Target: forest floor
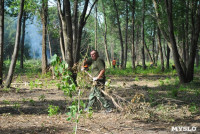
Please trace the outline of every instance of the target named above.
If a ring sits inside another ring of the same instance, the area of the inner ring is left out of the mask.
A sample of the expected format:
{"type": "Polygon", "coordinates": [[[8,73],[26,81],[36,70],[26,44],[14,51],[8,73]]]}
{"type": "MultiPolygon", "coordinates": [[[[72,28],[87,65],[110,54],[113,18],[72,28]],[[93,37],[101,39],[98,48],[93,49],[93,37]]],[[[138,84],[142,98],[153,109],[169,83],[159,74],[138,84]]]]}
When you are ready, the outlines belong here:
{"type": "MultiPolygon", "coordinates": [[[[196,82],[191,85],[182,85],[176,84],[176,77],[171,75],[155,75],[116,76],[112,75],[108,76],[111,81],[110,85],[106,89],[108,92],[117,94],[131,103],[124,107],[124,111],[120,112],[112,105],[113,109],[113,113],[106,113],[103,108],[94,107],[93,114],[84,113],[80,119],[78,125],[77,133],[80,134],[156,134],[185,133],[200,133],[200,104],[199,106],[200,98],[200,82],[196,82]],[[182,131],[177,127],[183,127],[182,131]]],[[[0,134],[60,134],[73,133],[75,124],[73,121],[67,121],[67,115],[66,100],[71,101],[66,98],[63,92],[56,87],[57,81],[50,78],[40,78],[37,76],[16,76],[12,84],[10,89],[0,89],[0,134]],[[48,116],[48,106],[50,105],[59,106],[60,109],[58,115],[48,116]]],[[[81,100],[88,101],[89,90],[84,90],[81,100]]],[[[112,104],[111,100],[108,98],[110,104],[112,104]]]]}

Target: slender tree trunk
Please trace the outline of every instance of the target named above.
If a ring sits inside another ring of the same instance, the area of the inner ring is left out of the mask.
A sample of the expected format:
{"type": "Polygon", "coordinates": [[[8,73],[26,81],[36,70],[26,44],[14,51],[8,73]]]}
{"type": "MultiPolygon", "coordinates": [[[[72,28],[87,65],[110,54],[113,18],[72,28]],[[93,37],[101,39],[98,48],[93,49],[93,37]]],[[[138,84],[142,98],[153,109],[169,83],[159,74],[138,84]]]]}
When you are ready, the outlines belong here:
{"type": "Polygon", "coordinates": [[[167,69],[171,68],[168,66],[170,66],[169,64],[170,56],[170,50],[169,45],[165,45],[167,46],[167,50],[166,59],[167,60],[166,67],[167,69]]]}
{"type": "Polygon", "coordinates": [[[4,40],[4,0],[0,0],[0,85],[2,85],[3,81],[3,54],[4,40]]]}
{"type": "Polygon", "coordinates": [[[160,30],[161,29],[157,28],[158,38],[158,46],[160,54],[161,64],[161,71],[164,72],[164,58],[162,48],[161,41],[161,37],[160,30]]]}
{"type": "Polygon", "coordinates": [[[199,57],[198,48],[196,51],[196,67],[199,67],[199,57]]]}
{"type": "Polygon", "coordinates": [[[121,67],[124,67],[123,62],[124,64],[124,53],[123,40],[122,36],[120,23],[119,16],[118,8],[116,4],[115,0],[113,0],[114,6],[116,13],[117,22],[119,33],[120,42],[121,48],[121,67]]]}
{"type": "Polygon", "coordinates": [[[21,47],[21,53],[20,64],[20,68],[23,69],[23,64],[24,58],[23,60],[24,56],[24,48],[25,34],[26,20],[26,12],[24,12],[23,16],[23,20],[22,33],[21,47]]]}
{"type": "Polygon", "coordinates": [[[146,69],[145,58],[145,51],[144,53],[145,43],[144,30],[144,26],[145,12],[145,0],[143,0],[143,4],[142,13],[142,26],[141,30],[142,38],[142,50],[141,48],[142,54],[142,65],[143,69],[146,69]]]}
{"type": "Polygon", "coordinates": [[[73,14],[73,19],[72,20],[73,24],[72,22],[73,30],[73,59],[76,60],[76,55],[77,43],[78,39],[77,41],[78,33],[78,13],[79,15],[78,6],[78,0],[75,0],[74,2],[74,6],[73,9],[74,7],[73,11],[74,13],[73,14]]]}
{"type": "Polygon", "coordinates": [[[46,74],[47,64],[47,59],[46,50],[47,34],[47,23],[48,7],[48,0],[42,0],[42,5],[41,18],[43,27],[42,30],[42,74],[46,74]]]}
{"type": "Polygon", "coordinates": [[[126,1],[126,22],[125,35],[125,42],[124,55],[124,61],[123,68],[126,68],[127,59],[127,55],[128,43],[128,19],[129,21],[128,12],[129,14],[128,8],[128,4],[126,1]]]}
{"type": "Polygon", "coordinates": [[[97,6],[96,4],[95,11],[95,16],[96,14],[95,19],[95,50],[97,50],[97,30],[98,24],[97,11],[97,6]]]}
{"type": "Polygon", "coordinates": [[[132,64],[132,68],[135,69],[135,61],[136,59],[135,54],[136,56],[135,51],[135,44],[134,43],[135,39],[134,35],[135,37],[135,28],[134,30],[135,24],[135,0],[133,0],[132,3],[132,8],[133,6],[132,13],[132,39],[131,52],[132,64]]]}
{"type": "Polygon", "coordinates": [[[107,25],[106,16],[104,4],[102,1],[103,12],[104,16],[105,29],[104,36],[104,40],[105,50],[107,61],[108,62],[110,67],[111,67],[110,59],[109,56],[107,46],[107,25]]]}
{"type": "Polygon", "coordinates": [[[182,22],[182,43],[183,49],[182,47],[183,55],[182,55],[184,63],[186,63],[186,48],[185,37],[185,33],[184,22],[182,22]]]}
{"type": "Polygon", "coordinates": [[[48,41],[50,54],[50,57],[52,57],[52,53],[51,44],[49,33],[47,28],[48,41]]]}
{"type": "Polygon", "coordinates": [[[152,57],[146,44],[146,42],[144,42],[144,46],[149,57],[151,62],[153,62],[153,58],[152,57]]]}
{"type": "Polygon", "coordinates": [[[153,35],[152,44],[153,58],[153,62],[156,66],[155,53],[156,55],[155,46],[155,36],[156,30],[154,29],[156,29],[154,25],[153,35]]]}
{"type": "Polygon", "coordinates": [[[189,48],[188,37],[188,33],[189,19],[189,0],[187,0],[186,3],[186,12],[185,10],[186,14],[186,22],[185,35],[185,44],[186,42],[185,46],[186,50],[185,48],[186,52],[185,50],[186,54],[185,57],[186,55],[185,59],[186,58],[184,62],[187,64],[185,65],[188,65],[189,53],[189,48]]]}
{"type": "Polygon", "coordinates": [[[59,13],[59,8],[58,10],[58,15],[60,27],[59,32],[60,38],[59,36],[60,40],[59,38],[60,42],[60,48],[62,56],[62,60],[65,61],[65,53],[64,49],[65,51],[64,45],[64,41],[63,32],[62,23],[59,13]]]}
{"type": "Polygon", "coordinates": [[[16,33],[16,37],[14,49],[11,62],[8,73],[6,81],[4,86],[8,88],[9,87],[10,87],[11,82],[12,82],[14,70],[15,69],[18,53],[20,40],[21,28],[21,24],[23,13],[24,4],[24,0],[21,0],[20,8],[20,12],[18,16],[17,28],[16,33]]]}

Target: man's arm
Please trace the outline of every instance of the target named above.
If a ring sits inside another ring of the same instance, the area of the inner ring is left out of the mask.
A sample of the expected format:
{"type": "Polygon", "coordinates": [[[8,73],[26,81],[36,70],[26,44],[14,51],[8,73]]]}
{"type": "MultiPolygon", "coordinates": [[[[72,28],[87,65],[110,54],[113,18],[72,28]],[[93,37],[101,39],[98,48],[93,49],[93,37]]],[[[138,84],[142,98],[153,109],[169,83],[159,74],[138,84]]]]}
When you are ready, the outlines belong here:
{"type": "Polygon", "coordinates": [[[102,79],[105,72],[105,69],[103,69],[103,71],[102,69],[97,77],[97,79],[102,79]]]}

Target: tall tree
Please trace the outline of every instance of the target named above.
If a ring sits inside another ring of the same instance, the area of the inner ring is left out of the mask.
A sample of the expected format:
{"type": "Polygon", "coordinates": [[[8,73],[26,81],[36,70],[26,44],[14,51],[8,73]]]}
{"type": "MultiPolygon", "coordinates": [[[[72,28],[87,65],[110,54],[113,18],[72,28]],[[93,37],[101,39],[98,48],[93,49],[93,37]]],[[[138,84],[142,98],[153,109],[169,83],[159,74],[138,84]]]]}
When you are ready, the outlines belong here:
{"type": "Polygon", "coordinates": [[[98,24],[97,11],[97,4],[95,7],[95,50],[97,50],[97,34],[98,24]]]}
{"type": "Polygon", "coordinates": [[[47,35],[47,24],[48,8],[48,0],[42,0],[42,8],[40,12],[40,14],[42,22],[42,74],[46,74],[47,64],[47,58],[46,51],[47,35]]]}
{"type": "Polygon", "coordinates": [[[143,69],[146,69],[145,58],[145,54],[144,50],[145,46],[145,39],[144,35],[145,37],[144,31],[144,27],[145,13],[145,0],[143,0],[142,7],[142,25],[141,23],[142,27],[141,29],[142,41],[142,46],[141,50],[142,54],[142,65],[143,69]]]}
{"type": "Polygon", "coordinates": [[[116,12],[116,16],[118,28],[120,42],[121,50],[121,67],[124,67],[124,50],[123,41],[121,29],[120,23],[119,16],[118,8],[115,0],[113,0],[114,7],[116,12]]]}
{"type": "Polygon", "coordinates": [[[192,25],[191,32],[191,44],[190,46],[188,64],[185,64],[180,55],[179,54],[176,40],[174,32],[174,22],[172,14],[172,0],[165,0],[166,15],[168,24],[168,32],[161,26],[161,22],[162,24],[160,17],[157,2],[154,0],[153,0],[154,6],[156,13],[158,25],[160,29],[163,29],[161,31],[165,39],[170,43],[170,47],[172,51],[175,65],[180,82],[183,83],[191,82],[193,80],[194,70],[194,60],[195,60],[197,44],[199,36],[200,28],[200,2],[199,0],[195,1],[192,1],[192,6],[190,6],[191,10],[191,27],[192,25]]]}
{"type": "Polygon", "coordinates": [[[135,28],[134,30],[135,24],[135,0],[132,0],[132,39],[131,52],[132,66],[133,69],[135,69],[135,58],[136,60],[135,53],[135,43],[134,45],[135,37],[134,39],[135,33],[135,28]]]}
{"type": "Polygon", "coordinates": [[[162,48],[161,41],[161,37],[160,30],[161,29],[157,28],[158,42],[158,46],[160,54],[161,66],[161,71],[164,72],[164,58],[162,48]]]}
{"type": "Polygon", "coordinates": [[[129,15],[128,4],[126,1],[126,8],[125,6],[126,10],[126,22],[125,35],[125,42],[124,55],[124,67],[122,68],[126,68],[127,59],[127,55],[128,43],[128,27],[129,15]]]}
{"type": "Polygon", "coordinates": [[[24,12],[23,15],[23,20],[22,33],[22,37],[20,45],[21,43],[21,53],[20,64],[20,68],[23,69],[24,53],[24,46],[25,38],[25,34],[26,20],[26,12],[24,12]]]}
{"type": "Polygon", "coordinates": [[[102,0],[102,5],[104,18],[105,28],[105,30],[103,34],[104,38],[104,42],[106,57],[109,65],[111,68],[110,58],[109,57],[107,45],[107,21],[106,17],[105,8],[103,1],[102,0]]]}
{"type": "Polygon", "coordinates": [[[14,67],[15,69],[18,54],[19,46],[20,39],[21,29],[21,23],[23,14],[24,4],[24,0],[21,0],[20,8],[20,12],[18,16],[17,28],[16,32],[16,36],[14,49],[11,62],[8,73],[6,81],[4,86],[6,87],[10,87],[10,85],[12,81],[14,71],[14,67]]]}
{"type": "Polygon", "coordinates": [[[0,85],[2,85],[3,81],[3,53],[4,39],[4,0],[0,0],[0,85]]]}

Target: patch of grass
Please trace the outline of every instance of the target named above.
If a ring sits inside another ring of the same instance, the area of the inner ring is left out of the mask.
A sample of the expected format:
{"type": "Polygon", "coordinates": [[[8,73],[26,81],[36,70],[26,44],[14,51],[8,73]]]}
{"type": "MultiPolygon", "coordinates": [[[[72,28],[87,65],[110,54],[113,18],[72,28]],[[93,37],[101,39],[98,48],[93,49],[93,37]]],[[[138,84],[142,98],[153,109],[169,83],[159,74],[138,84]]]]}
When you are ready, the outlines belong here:
{"type": "Polygon", "coordinates": [[[9,92],[10,90],[10,88],[6,88],[6,87],[1,90],[4,92],[9,92]]]}

